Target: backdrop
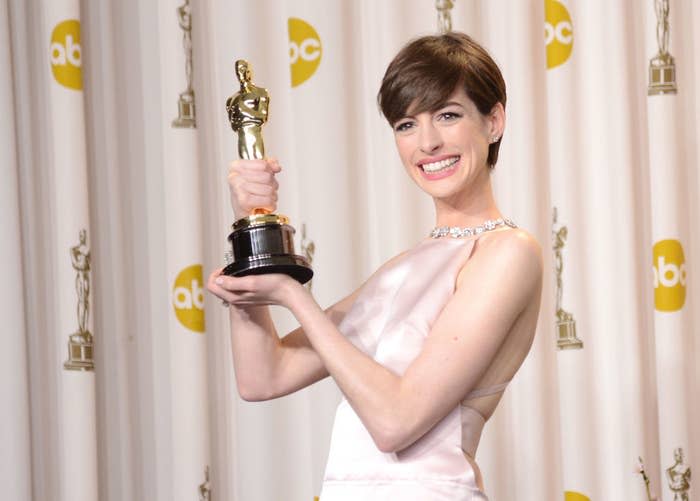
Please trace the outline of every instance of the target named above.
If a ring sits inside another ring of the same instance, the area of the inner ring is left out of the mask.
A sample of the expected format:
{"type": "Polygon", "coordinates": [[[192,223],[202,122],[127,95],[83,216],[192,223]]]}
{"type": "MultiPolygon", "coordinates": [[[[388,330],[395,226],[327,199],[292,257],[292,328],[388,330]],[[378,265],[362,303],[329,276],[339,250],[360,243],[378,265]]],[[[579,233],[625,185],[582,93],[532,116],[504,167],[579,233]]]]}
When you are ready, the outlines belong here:
{"type": "MultiPolygon", "coordinates": [[[[298,248],[314,260],[313,294],[324,307],[350,292],[385,260],[423,238],[434,224],[433,205],[406,177],[374,98],[386,65],[406,40],[438,30],[435,0],[159,0],[155,1],[1,0],[0,5],[0,110],[0,233],[7,280],[0,290],[3,348],[0,352],[0,483],[7,499],[73,501],[171,500],[311,501],[320,489],[338,391],[331,379],[278,401],[252,404],[238,399],[232,373],[227,311],[203,289],[203,277],[222,263],[232,217],[225,180],[228,162],[236,157],[236,142],[223,108],[226,98],[237,91],[233,62],[241,57],[251,61],[255,82],[271,91],[271,116],[264,132],[267,151],[283,164],[279,206],[297,228],[298,248]]],[[[485,430],[477,456],[492,500],[644,500],[650,495],[668,501],[695,494],[683,484],[687,468],[697,468],[700,451],[700,341],[700,279],[693,270],[700,257],[698,147],[700,73],[700,6],[691,0],[455,0],[451,14],[453,28],[471,34],[489,50],[502,68],[508,86],[507,127],[494,180],[501,211],[537,237],[545,250],[546,278],[538,332],[532,350],[485,430]]],[[[283,333],[296,325],[286,311],[273,312],[283,333]]]]}

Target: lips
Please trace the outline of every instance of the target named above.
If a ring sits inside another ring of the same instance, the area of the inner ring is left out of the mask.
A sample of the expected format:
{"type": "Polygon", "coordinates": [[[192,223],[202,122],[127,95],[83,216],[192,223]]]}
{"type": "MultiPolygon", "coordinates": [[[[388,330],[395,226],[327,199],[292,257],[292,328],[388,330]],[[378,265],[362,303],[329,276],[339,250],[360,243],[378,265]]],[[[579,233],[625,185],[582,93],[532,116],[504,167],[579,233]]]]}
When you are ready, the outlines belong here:
{"type": "Polygon", "coordinates": [[[449,176],[455,172],[459,164],[460,156],[458,155],[444,155],[437,157],[432,157],[423,159],[416,163],[423,177],[429,180],[438,180],[449,176]]]}

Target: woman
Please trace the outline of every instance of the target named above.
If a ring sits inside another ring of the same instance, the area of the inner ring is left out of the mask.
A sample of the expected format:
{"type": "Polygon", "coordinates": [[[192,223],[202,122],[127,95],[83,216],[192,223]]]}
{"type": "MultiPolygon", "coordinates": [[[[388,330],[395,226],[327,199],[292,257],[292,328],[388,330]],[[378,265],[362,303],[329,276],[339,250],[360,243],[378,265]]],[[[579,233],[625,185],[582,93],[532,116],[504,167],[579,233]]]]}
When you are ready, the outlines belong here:
{"type": "MultiPolygon", "coordinates": [[[[542,269],[540,247],[532,236],[503,218],[493,198],[489,171],[495,166],[505,123],[506,88],[499,70],[486,51],[463,33],[419,38],[405,46],[388,67],[377,100],[393,131],[403,166],[418,187],[433,198],[437,224],[430,237],[384,264],[356,291],[324,312],[305,288],[286,276],[274,275],[232,278],[215,271],[209,279],[208,289],[230,304],[233,355],[239,392],[245,400],[266,400],[290,393],[331,375],[345,396],[337,411],[321,500],[486,500],[474,455],[484,423],[491,416],[505,388],[525,358],[533,339],[539,307],[542,269]],[[293,312],[301,327],[279,340],[265,304],[279,304],[293,312]]],[[[240,218],[256,207],[275,208],[277,184],[273,178],[280,168],[273,160],[234,161],[229,177],[234,213],[240,218]]]]}

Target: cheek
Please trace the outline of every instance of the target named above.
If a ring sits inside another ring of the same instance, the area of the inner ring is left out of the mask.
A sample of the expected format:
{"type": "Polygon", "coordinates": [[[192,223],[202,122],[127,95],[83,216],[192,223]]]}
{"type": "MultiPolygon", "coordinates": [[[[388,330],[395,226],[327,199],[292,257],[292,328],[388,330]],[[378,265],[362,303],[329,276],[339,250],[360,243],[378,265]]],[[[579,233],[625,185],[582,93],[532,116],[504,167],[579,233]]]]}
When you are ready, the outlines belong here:
{"type": "Polygon", "coordinates": [[[395,142],[399,156],[404,166],[408,168],[412,165],[411,158],[413,149],[410,144],[406,137],[397,137],[395,138],[395,142]]]}

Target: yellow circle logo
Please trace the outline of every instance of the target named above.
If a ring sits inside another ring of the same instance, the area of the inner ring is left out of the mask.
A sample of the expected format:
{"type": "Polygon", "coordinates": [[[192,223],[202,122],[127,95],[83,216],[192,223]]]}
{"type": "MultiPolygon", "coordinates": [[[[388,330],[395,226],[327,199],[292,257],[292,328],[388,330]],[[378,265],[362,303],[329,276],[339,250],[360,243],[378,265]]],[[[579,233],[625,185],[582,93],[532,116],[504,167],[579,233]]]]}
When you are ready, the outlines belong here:
{"type": "Polygon", "coordinates": [[[82,54],[80,34],[80,22],[77,20],[66,20],[56,25],[51,35],[50,54],[50,58],[53,76],[59,84],[69,88],[78,90],[82,89],[82,79],[81,66],[82,54]]]}
{"type": "Polygon", "coordinates": [[[313,27],[302,19],[294,18],[289,18],[288,22],[291,81],[292,87],[295,87],[307,80],[314,74],[320,64],[322,53],[322,48],[319,35],[313,27]]]}
{"type": "Polygon", "coordinates": [[[682,244],[677,240],[668,239],[657,242],[653,247],[653,271],[655,307],[658,311],[669,312],[680,310],[684,306],[686,294],[686,285],[687,279],[685,259],[682,244]]]}
{"type": "Polygon", "coordinates": [[[547,68],[550,69],[560,65],[566,62],[571,54],[573,46],[573,27],[571,18],[566,6],[557,0],[545,0],[545,28],[546,62],[547,68]]]}
{"type": "Polygon", "coordinates": [[[589,497],[580,493],[572,491],[565,491],[564,494],[564,500],[567,501],[590,501],[589,497]]]}
{"type": "Polygon", "coordinates": [[[188,267],[182,270],[177,276],[174,283],[172,293],[172,301],[175,312],[177,318],[183,326],[193,331],[203,333],[205,329],[204,304],[204,296],[202,274],[202,266],[198,264],[188,267]]]}

